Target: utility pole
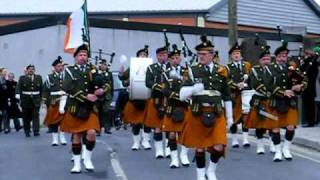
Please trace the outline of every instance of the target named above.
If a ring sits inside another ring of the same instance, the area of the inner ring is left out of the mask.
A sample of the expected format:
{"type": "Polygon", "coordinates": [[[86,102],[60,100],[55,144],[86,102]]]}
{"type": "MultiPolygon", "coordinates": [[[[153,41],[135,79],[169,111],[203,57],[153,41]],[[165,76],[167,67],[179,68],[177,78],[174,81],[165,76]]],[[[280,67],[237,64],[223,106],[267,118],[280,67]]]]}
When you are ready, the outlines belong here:
{"type": "Polygon", "coordinates": [[[229,23],[228,25],[229,29],[228,33],[229,41],[229,47],[232,47],[237,41],[238,36],[237,27],[237,0],[228,0],[228,17],[229,23]]]}

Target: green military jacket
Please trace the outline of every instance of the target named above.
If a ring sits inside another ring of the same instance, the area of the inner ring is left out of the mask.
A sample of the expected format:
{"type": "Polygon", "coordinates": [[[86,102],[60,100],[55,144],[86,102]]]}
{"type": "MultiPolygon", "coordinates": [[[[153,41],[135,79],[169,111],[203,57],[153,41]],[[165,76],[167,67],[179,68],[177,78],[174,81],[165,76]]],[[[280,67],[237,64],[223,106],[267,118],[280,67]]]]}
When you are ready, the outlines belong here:
{"type": "Polygon", "coordinates": [[[249,63],[245,61],[241,61],[241,69],[239,69],[235,63],[231,63],[227,64],[228,76],[228,80],[229,78],[228,84],[230,87],[232,92],[238,91],[239,92],[240,90],[238,88],[237,84],[241,82],[249,83],[247,79],[246,81],[244,77],[249,75],[251,66],[250,63],[249,63]]]}
{"type": "Polygon", "coordinates": [[[32,79],[29,75],[24,75],[19,78],[18,85],[16,91],[17,94],[20,94],[21,103],[21,107],[24,108],[29,108],[34,106],[39,107],[40,107],[41,103],[42,90],[43,86],[42,78],[40,75],[36,75],[35,73],[33,80],[32,79]]]}
{"type": "MultiPolygon", "coordinates": [[[[97,71],[95,67],[89,64],[86,64],[86,68],[85,72],[80,71],[80,66],[75,64],[76,65],[68,66],[65,70],[65,78],[63,82],[63,90],[69,95],[67,101],[67,105],[66,105],[69,112],[74,113],[81,107],[85,106],[89,108],[93,108],[94,104],[94,103],[87,101],[86,96],[90,93],[94,93],[96,81],[95,77],[100,77],[96,75],[97,71]]],[[[108,87],[105,88],[108,89],[108,87]]]]}
{"type": "Polygon", "coordinates": [[[54,72],[50,74],[48,74],[43,86],[43,99],[45,102],[45,103],[47,106],[52,105],[58,105],[59,101],[59,99],[61,96],[60,92],[63,91],[62,86],[63,85],[64,73],[62,72],[60,73],[54,72]]]}
{"type": "Polygon", "coordinates": [[[105,100],[109,102],[111,99],[112,101],[113,92],[114,88],[112,87],[114,87],[113,82],[113,77],[112,72],[107,71],[103,71],[99,70],[98,73],[100,74],[103,81],[103,88],[105,92],[104,96],[105,100]]]}
{"type": "Polygon", "coordinates": [[[203,65],[199,63],[191,67],[192,71],[194,82],[198,81],[203,83],[204,87],[204,89],[207,93],[207,95],[200,95],[192,96],[192,111],[195,113],[199,112],[203,103],[207,103],[213,105],[214,108],[217,113],[222,113],[222,110],[223,111],[221,102],[222,100],[226,101],[231,100],[231,91],[229,85],[228,87],[227,71],[225,67],[219,64],[215,63],[213,63],[213,67],[212,72],[209,72],[204,65],[203,65]]]}
{"type": "Polygon", "coordinates": [[[169,66],[171,67],[167,68],[165,72],[163,72],[163,75],[165,79],[165,84],[163,92],[165,97],[167,100],[166,113],[171,115],[173,108],[178,107],[187,107],[188,103],[180,101],[180,95],[179,97],[180,90],[183,85],[186,81],[190,80],[189,76],[188,69],[181,66],[176,66],[178,67],[169,66]],[[172,75],[171,71],[175,71],[177,76],[176,77],[172,77],[172,75]]]}
{"type": "Polygon", "coordinates": [[[251,88],[255,90],[261,95],[265,97],[270,97],[271,93],[271,88],[273,84],[273,77],[270,70],[267,66],[265,68],[261,67],[263,66],[257,65],[253,67],[252,68],[252,69],[249,76],[251,88]]]}
{"type": "MultiPolygon", "coordinates": [[[[273,63],[268,66],[274,78],[274,82],[272,86],[272,94],[276,97],[284,97],[284,91],[292,88],[293,83],[291,78],[290,75],[290,71],[288,65],[283,66],[283,67],[275,63],[273,63]]],[[[307,77],[304,77],[304,78],[301,83],[302,83],[304,88],[307,87],[307,83],[308,81],[307,77]]],[[[296,69],[293,71],[299,71],[299,69],[296,69]]],[[[296,72],[298,73],[300,72],[296,72]]]]}
{"type": "Polygon", "coordinates": [[[162,73],[166,71],[166,70],[169,66],[169,64],[163,64],[161,68],[161,66],[160,63],[155,63],[148,66],[146,74],[146,87],[150,88],[151,90],[151,97],[154,98],[159,98],[163,97],[163,93],[161,91],[163,87],[165,80],[162,74],[162,73]]]}
{"type": "MultiPolygon", "coordinates": [[[[288,66],[289,65],[282,66],[278,64],[274,63],[273,63],[268,66],[273,76],[273,83],[271,87],[272,88],[271,90],[272,96],[271,107],[275,107],[279,99],[286,99],[285,95],[284,94],[285,90],[290,90],[292,87],[292,77],[290,77],[290,70],[288,66]]],[[[296,98],[290,98],[292,99],[287,99],[292,107],[296,107],[296,98]]],[[[303,87],[302,91],[306,88],[307,84],[307,77],[305,77],[302,81],[303,87]]],[[[296,69],[294,71],[298,70],[300,69],[296,69]]]]}
{"type": "Polygon", "coordinates": [[[273,81],[273,77],[269,68],[268,67],[268,66],[263,67],[259,65],[255,65],[257,66],[252,67],[249,77],[250,83],[250,87],[256,91],[252,98],[251,103],[252,106],[259,106],[261,100],[265,100],[269,98],[270,98],[272,89],[273,81]]]}

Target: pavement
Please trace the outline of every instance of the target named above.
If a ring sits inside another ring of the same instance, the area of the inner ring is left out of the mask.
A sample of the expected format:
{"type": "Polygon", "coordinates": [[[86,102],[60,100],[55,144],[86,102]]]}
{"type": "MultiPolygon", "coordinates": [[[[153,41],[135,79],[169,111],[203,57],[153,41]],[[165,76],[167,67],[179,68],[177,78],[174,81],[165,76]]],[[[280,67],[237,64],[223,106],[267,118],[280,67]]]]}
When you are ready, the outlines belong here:
{"type": "Polygon", "coordinates": [[[310,127],[307,128],[305,127],[298,126],[295,132],[295,136],[293,142],[294,144],[305,147],[314,149],[315,150],[320,151],[320,126],[310,127]]]}
{"type": "MultiPolygon", "coordinates": [[[[40,137],[35,137],[25,138],[23,132],[12,132],[9,134],[0,133],[0,180],[62,180],[66,179],[71,180],[141,180],[149,179],[156,180],[196,180],[196,163],[191,163],[190,168],[183,167],[175,169],[170,169],[169,166],[170,159],[166,158],[159,160],[155,159],[153,150],[145,151],[147,150],[131,151],[132,140],[131,131],[122,129],[118,131],[113,131],[112,135],[103,134],[97,138],[96,148],[94,149],[93,160],[95,167],[95,172],[84,172],[75,175],[68,173],[72,166],[70,149],[70,145],[53,147],[50,144],[52,135],[45,133],[46,129],[42,128],[40,137]]],[[[250,136],[251,148],[241,148],[235,149],[228,147],[225,158],[220,161],[217,170],[218,179],[222,180],[254,180],[258,179],[265,180],[297,180],[304,179],[308,180],[319,179],[320,175],[319,169],[320,167],[320,154],[307,148],[292,147],[294,158],[292,161],[285,161],[278,163],[272,162],[273,155],[267,151],[265,155],[256,155],[255,138],[250,136]]],[[[194,156],[194,152],[190,149],[189,154],[190,161],[194,156]]],[[[207,154],[207,162],[210,158],[207,154]]]]}

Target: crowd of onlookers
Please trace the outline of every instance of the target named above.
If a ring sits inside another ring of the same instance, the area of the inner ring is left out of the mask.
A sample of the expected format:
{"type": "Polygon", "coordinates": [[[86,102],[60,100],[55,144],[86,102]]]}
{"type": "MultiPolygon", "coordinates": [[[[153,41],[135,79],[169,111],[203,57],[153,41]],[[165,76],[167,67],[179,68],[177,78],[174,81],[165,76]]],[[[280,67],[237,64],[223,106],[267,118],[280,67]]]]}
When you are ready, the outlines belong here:
{"type": "Polygon", "coordinates": [[[17,82],[15,79],[15,77],[14,73],[10,72],[6,69],[4,68],[0,68],[0,132],[4,131],[5,134],[10,133],[11,130],[10,125],[11,120],[13,120],[14,126],[17,132],[18,131],[23,128],[20,122],[21,116],[21,111],[19,105],[19,100],[15,98],[17,82]]]}

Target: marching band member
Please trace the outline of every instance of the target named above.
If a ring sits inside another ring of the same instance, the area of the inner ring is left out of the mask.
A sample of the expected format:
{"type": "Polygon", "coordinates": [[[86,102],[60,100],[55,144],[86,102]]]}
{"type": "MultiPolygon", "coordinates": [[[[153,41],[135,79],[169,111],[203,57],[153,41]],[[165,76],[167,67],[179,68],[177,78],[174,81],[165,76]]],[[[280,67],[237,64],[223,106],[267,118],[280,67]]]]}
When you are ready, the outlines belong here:
{"type": "Polygon", "coordinates": [[[278,125],[272,129],[272,139],[276,150],[273,161],[278,162],[282,160],[282,153],[286,160],[292,160],[292,155],[290,149],[291,144],[294,136],[295,130],[297,123],[297,94],[302,92],[307,86],[307,78],[304,76],[302,77],[298,67],[295,65],[290,65],[288,62],[288,55],[289,51],[287,47],[287,43],[283,41],[283,44],[275,50],[275,54],[276,58],[275,63],[268,66],[273,76],[272,93],[270,104],[272,109],[272,113],[278,117],[278,125]],[[280,128],[286,128],[285,139],[282,150],[281,148],[280,128]],[[293,75],[299,75],[300,81],[293,77],[293,75]]]}
{"type": "Polygon", "coordinates": [[[58,132],[60,124],[63,118],[63,113],[62,115],[59,111],[59,106],[61,98],[62,99],[66,99],[63,97],[66,93],[62,90],[62,86],[64,77],[64,63],[61,57],[59,56],[52,64],[54,71],[50,74],[48,75],[44,84],[43,93],[43,99],[45,103],[47,106],[47,113],[45,118],[44,123],[49,129],[52,134],[52,146],[57,146],[59,143],[59,138],[62,145],[66,145],[67,143],[63,132],[58,132]]]}
{"type": "Polygon", "coordinates": [[[87,171],[93,171],[94,167],[91,160],[94,147],[95,147],[96,133],[100,131],[99,121],[97,114],[94,110],[94,104],[97,100],[97,97],[102,95],[109,90],[110,85],[104,87],[100,86],[96,87],[96,85],[101,83],[95,67],[88,63],[88,56],[89,51],[87,45],[82,45],[74,51],[75,64],[66,68],[65,73],[65,78],[63,84],[63,89],[68,95],[66,113],[61,124],[61,129],[66,132],[72,133],[72,149],[74,156],[73,160],[75,164],[71,170],[71,173],[81,173],[81,155],[82,143],[86,145],[83,155],[83,163],[87,171]],[[81,142],[82,138],[85,141],[81,142]]]}
{"type": "Polygon", "coordinates": [[[273,81],[273,77],[270,70],[268,66],[271,62],[270,49],[269,45],[261,48],[261,52],[259,58],[259,65],[252,67],[251,72],[249,78],[251,87],[256,91],[252,98],[251,103],[251,109],[249,113],[247,121],[245,123],[246,128],[256,128],[257,145],[257,149],[256,154],[264,154],[265,152],[263,140],[263,135],[267,129],[271,129],[277,126],[277,117],[271,114],[271,110],[269,106],[271,93],[271,89],[273,81]]]}
{"type": "Polygon", "coordinates": [[[241,123],[243,128],[242,127],[243,135],[243,141],[242,143],[244,147],[250,147],[250,144],[248,140],[248,130],[243,125],[247,117],[250,108],[244,109],[244,102],[242,102],[242,91],[250,89],[248,83],[248,77],[251,66],[250,62],[243,61],[241,55],[241,48],[237,43],[229,50],[229,54],[233,63],[227,64],[229,81],[228,84],[230,86],[232,95],[233,105],[233,116],[234,122],[230,129],[232,141],[232,148],[238,148],[239,144],[237,136],[237,125],[241,123]]]}
{"type": "MultiPolygon", "coordinates": [[[[188,103],[180,101],[179,96],[179,92],[182,85],[185,81],[189,79],[188,75],[189,76],[187,67],[183,67],[180,65],[181,61],[180,51],[175,44],[172,47],[172,52],[169,53],[169,62],[170,66],[164,74],[165,80],[165,88],[164,93],[166,100],[167,98],[166,114],[164,118],[162,126],[162,130],[169,133],[169,140],[168,144],[170,149],[170,155],[171,159],[170,168],[179,168],[179,161],[177,143],[177,138],[182,131],[183,125],[185,118],[185,113],[188,107],[188,103]]],[[[188,157],[188,148],[182,145],[180,155],[180,159],[183,166],[189,166],[190,163],[188,157]]]]}
{"type": "Polygon", "coordinates": [[[163,140],[163,135],[161,131],[161,127],[162,121],[164,117],[166,104],[163,93],[164,87],[164,78],[162,73],[166,71],[168,64],[167,65],[168,57],[168,52],[167,47],[161,47],[156,50],[157,60],[158,62],[152,64],[147,68],[146,77],[146,85],[151,91],[151,97],[147,104],[147,110],[145,124],[148,127],[154,128],[154,138],[155,154],[156,158],[162,158],[169,155],[164,153],[163,140]]]}
{"type": "Polygon", "coordinates": [[[205,174],[209,180],[216,180],[216,170],[219,159],[224,155],[227,142],[227,128],[226,130],[227,120],[229,125],[233,123],[232,111],[231,94],[230,88],[227,83],[227,71],[225,67],[213,62],[213,45],[204,35],[201,39],[203,42],[196,47],[199,59],[199,63],[191,67],[192,71],[191,79],[190,83],[186,83],[187,86],[183,86],[180,91],[180,100],[185,100],[191,97],[192,105],[186,113],[186,116],[184,126],[181,137],[181,143],[187,147],[196,149],[197,180],[205,180],[205,174]],[[205,169],[206,163],[205,155],[206,151],[210,153],[210,162],[207,170],[205,169]],[[226,112],[225,113],[222,104],[223,99],[226,112]]]}
{"type": "MultiPolygon", "coordinates": [[[[149,150],[151,149],[150,140],[150,136],[151,130],[152,129],[142,124],[144,123],[147,110],[147,104],[146,106],[147,101],[143,100],[129,100],[126,104],[123,111],[123,118],[126,123],[130,123],[132,127],[133,140],[133,144],[131,148],[132,150],[136,150],[140,149],[140,142],[144,149],[149,150]],[[140,131],[140,130],[143,126],[143,131],[141,136],[140,131]]],[[[122,80],[124,86],[127,87],[129,86],[130,82],[129,83],[130,77],[130,68],[126,69],[125,71],[123,65],[120,70],[119,79],[122,80]]],[[[147,58],[148,56],[148,46],[145,46],[144,48],[137,51],[136,56],[137,57],[143,58],[147,58]]]]}

